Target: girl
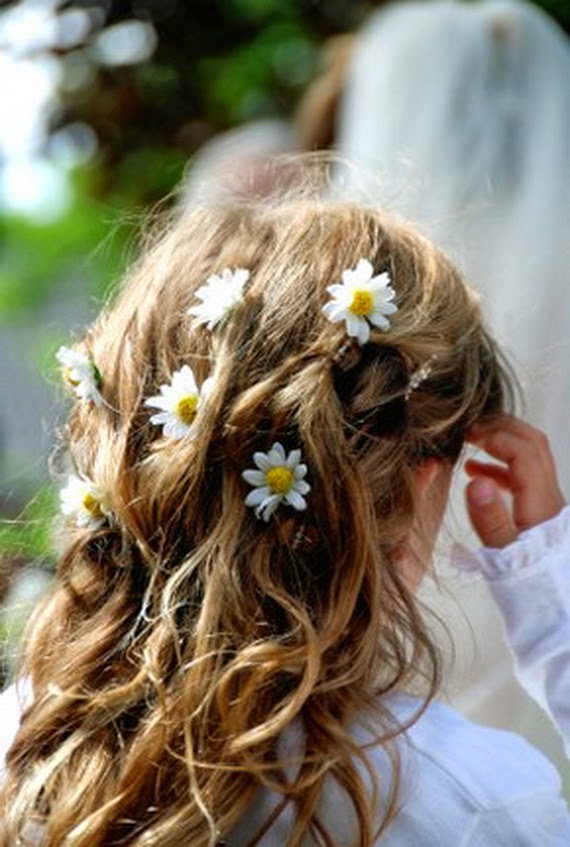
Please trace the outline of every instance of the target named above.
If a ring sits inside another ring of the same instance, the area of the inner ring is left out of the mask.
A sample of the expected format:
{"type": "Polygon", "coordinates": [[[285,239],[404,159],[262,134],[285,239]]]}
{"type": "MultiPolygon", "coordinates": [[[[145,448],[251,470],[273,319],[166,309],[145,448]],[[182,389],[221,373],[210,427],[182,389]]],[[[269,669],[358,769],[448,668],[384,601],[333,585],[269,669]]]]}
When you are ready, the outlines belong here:
{"type": "Polygon", "coordinates": [[[534,429],[501,414],[510,401],[510,382],[470,291],[450,262],[407,226],[363,206],[299,196],[280,202],[229,202],[188,210],[134,268],[114,306],[106,309],[76,348],[57,353],[75,400],[67,431],[68,478],[62,492],[63,529],[56,585],[30,625],[22,673],[26,689],[21,723],[8,753],[0,805],[4,844],[65,847],[249,845],[553,845],[570,843],[570,822],[552,766],[518,737],[476,726],[432,700],[439,686],[439,659],[415,598],[445,507],[452,468],[468,438],[502,463],[472,462],[468,504],[483,541],[506,549],[483,552],[480,564],[504,606],[515,645],[526,665],[541,670],[555,719],[568,691],[567,663],[559,647],[568,619],[570,589],[558,548],[570,530],[547,444],[534,429]],[[499,485],[515,496],[512,520],[499,497],[499,485]]]}

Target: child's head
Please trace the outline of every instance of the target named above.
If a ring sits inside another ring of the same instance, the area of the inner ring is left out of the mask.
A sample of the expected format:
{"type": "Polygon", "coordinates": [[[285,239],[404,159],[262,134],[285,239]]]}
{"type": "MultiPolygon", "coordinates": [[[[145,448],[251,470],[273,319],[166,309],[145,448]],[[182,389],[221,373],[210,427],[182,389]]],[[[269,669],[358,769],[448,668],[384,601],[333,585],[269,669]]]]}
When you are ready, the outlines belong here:
{"type": "Polygon", "coordinates": [[[341,781],[353,801],[364,833],[371,825],[371,811],[344,726],[376,697],[404,685],[427,656],[432,689],[437,677],[436,656],[398,562],[417,518],[415,481],[426,462],[455,463],[471,423],[501,410],[508,384],[472,294],[447,260],[407,226],[369,208],[300,197],[278,204],[237,203],[191,210],[160,238],[134,269],[114,305],[105,310],[78,346],[98,367],[102,402],[77,399],[68,424],[69,455],[74,473],[96,486],[78,513],[71,513],[60,559],[59,584],[32,628],[27,665],[38,696],[11,757],[14,775],[32,761],[47,761],[30,808],[52,808],[54,843],[108,801],[74,845],[139,844],[134,832],[154,833],[162,844],[209,844],[216,832],[226,835],[263,780],[297,802],[301,831],[313,817],[319,787],[327,774],[341,781]],[[307,731],[306,757],[295,789],[288,785],[277,761],[276,738],[299,715],[307,731]],[[340,302],[322,311],[345,271],[358,268],[352,298],[343,313],[360,339],[348,336],[340,302]],[[384,295],[383,330],[365,320],[372,290],[384,295]],[[214,306],[196,293],[210,276],[221,276],[214,306]],[[214,312],[232,286],[237,296],[232,308],[216,323],[214,312]],[[385,274],[374,290],[369,276],[385,274]],[[74,804],[60,799],[73,790],[74,804]]]}
{"type": "Polygon", "coordinates": [[[103,405],[78,403],[70,419],[70,453],[74,469],[104,490],[109,511],[118,518],[101,531],[103,539],[128,533],[151,572],[158,562],[173,568],[207,539],[233,537],[238,549],[273,548],[300,556],[303,547],[333,551],[331,565],[345,545],[358,545],[360,520],[376,545],[371,516],[379,523],[378,536],[385,551],[404,539],[413,516],[414,470],[429,458],[454,463],[471,422],[501,410],[505,385],[494,345],[483,327],[476,299],[444,256],[409,227],[373,209],[303,198],[279,203],[230,203],[188,211],[136,267],[114,306],[103,313],[80,345],[101,371],[103,405]],[[268,451],[276,441],[288,451],[300,449],[311,488],[305,512],[281,504],[273,516],[261,509],[261,523],[244,503],[250,489],[241,474],[253,464],[254,451],[268,451]],[[386,274],[391,304],[379,330],[355,309],[352,337],[347,322],[332,313],[330,286],[340,282],[345,271],[360,268],[364,290],[369,290],[366,262],[373,275],[386,274]],[[173,402],[194,393],[185,421],[182,405],[169,421],[167,394],[173,402]],[[226,301],[214,288],[241,292],[232,310],[219,319],[226,301]],[[180,370],[192,375],[178,374],[171,389],[159,391],[180,370]],[[208,288],[209,299],[203,294],[205,281],[219,276],[208,288]],[[363,324],[369,340],[357,337],[363,324]]]}

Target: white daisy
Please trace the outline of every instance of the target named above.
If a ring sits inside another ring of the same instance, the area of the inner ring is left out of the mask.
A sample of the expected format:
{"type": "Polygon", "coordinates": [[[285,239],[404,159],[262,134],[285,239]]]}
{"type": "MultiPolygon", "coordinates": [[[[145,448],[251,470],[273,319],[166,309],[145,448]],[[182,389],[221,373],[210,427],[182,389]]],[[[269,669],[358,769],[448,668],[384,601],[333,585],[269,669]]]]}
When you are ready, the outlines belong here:
{"type": "Polygon", "coordinates": [[[245,504],[255,508],[256,516],[267,522],[282,501],[298,510],[303,510],[307,507],[304,497],[310,490],[310,486],[304,479],[307,472],[307,466],[301,463],[301,451],[298,449],[292,450],[287,456],[281,443],[274,443],[268,453],[258,452],[254,453],[253,460],[258,469],[246,469],[242,474],[243,479],[255,488],[245,498],[245,504]]]}
{"type": "Polygon", "coordinates": [[[93,403],[99,407],[104,401],[98,389],[101,382],[101,374],[92,359],[85,353],[61,346],[57,352],[56,357],[62,367],[62,373],[65,383],[78,398],[93,403]]]}
{"type": "Polygon", "coordinates": [[[239,267],[234,270],[226,268],[218,275],[213,275],[208,278],[205,284],[196,291],[196,296],[202,301],[199,305],[189,308],[187,312],[196,318],[196,324],[206,324],[208,329],[212,330],[216,325],[227,317],[241,299],[243,295],[243,288],[250,275],[250,271],[239,267]]]}
{"type": "Polygon", "coordinates": [[[321,310],[331,322],[345,321],[348,335],[356,338],[361,345],[365,344],[369,341],[371,324],[386,331],[391,325],[386,316],[396,313],[398,309],[393,302],[395,292],[387,271],[374,276],[373,267],[367,259],[360,259],[355,269],[346,269],[342,274],[342,283],[329,286],[327,290],[332,298],[321,310]]]}
{"type": "Polygon", "coordinates": [[[200,406],[212,387],[213,383],[213,378],[206,379],[199,390],[192,370],[188,365],[184,365],[181,369],[173,373],[171,383],[160,385],[161,394],[150,397],[145,400],[145,406],[162,410],[150,417],[151,424],[163,425],[163,435],[179,439],[185,437],[191,430],[200,406]]]}
{"type": "Polygon", "coordinates": [[[97,529],[106,523],[111,513],[106,501],[104,493],[99,487],[86,478],[71,475],[66,485],[60,492],[61,510],[63,514],[74,519],[76,526],[92,529],[97,529]]]}

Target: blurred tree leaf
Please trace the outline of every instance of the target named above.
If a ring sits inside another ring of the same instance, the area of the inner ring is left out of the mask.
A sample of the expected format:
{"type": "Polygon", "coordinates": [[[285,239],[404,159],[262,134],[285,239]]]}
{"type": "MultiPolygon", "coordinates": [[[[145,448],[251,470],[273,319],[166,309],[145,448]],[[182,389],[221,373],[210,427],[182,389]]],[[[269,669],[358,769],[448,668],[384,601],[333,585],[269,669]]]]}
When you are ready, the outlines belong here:
{"type": "Polygon", "coordinates": [[[285,80],[291,89],[293,80],[298,88],[310,79],[316,68],[318,57],[317,47],[296,23],[279,23],[268,26],[249,43],[222,57],[205,58],[197,65],[197,72],[207,93],[207,104],[210,117],[218,123],[236,124],[246,120],[270,114],[279,114],[286,111],[278,93],[285,80]]]}
{"type": "Polygon", "coordinates": [[[5,568],[12,558],[38,562],[48,567],[52,565],[54,558],[53,554],[52,533],[54,517],[58,512],[56,502],[56,491],[50,486],[40,489],[24,508],[20,515],[12,520],[4,519],[0,522],[0,549],[5,568]]]}
{"type": "Polygon", "coordinates": [[[167,193],[179,180],[186,162],[185,157],[175,151],[151,148],[144,150],[136,150],[122,158],[110,191],[106,185],[106,171],[98,164],[81,168],[72,175],[72,201],[67,211],[53,221],[38,223],[31,219],[12,214],[3,216],[4,238],[0,271],[0,324],[19,318],[24,318],[57,290],[69,286],[82,285],[86,299],[101,297],[112,282],[119,278],[129,258],[129,246],[144,216],[143,212],[154,199],[167,193]]]}

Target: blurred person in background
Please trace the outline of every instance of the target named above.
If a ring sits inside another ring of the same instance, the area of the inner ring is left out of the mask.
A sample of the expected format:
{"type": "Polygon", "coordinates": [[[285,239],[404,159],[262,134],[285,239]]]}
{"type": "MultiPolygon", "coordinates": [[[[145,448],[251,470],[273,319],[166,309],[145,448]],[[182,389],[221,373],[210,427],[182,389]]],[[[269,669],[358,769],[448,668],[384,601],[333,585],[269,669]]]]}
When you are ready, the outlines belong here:
{"type": "Polygon", "coordinates": [[[275,118],[248,122],[220,133],[204,144],[191,159],[183,181],[179,200],[182,208],[192,204],[215,199],[229,194],[263,196],[271,192],[274,186],[272,181],[273,163],[276,157],[300,149],[300,143],[293,123],[282,119],[275,118]]]}
{"type": "Polygon", "coordinates": [[[334,147],[340,104],[355,40],[354,33],[331,36],[322,46],[319,67],[314,77],[303,91],[291,118],[269,118],[248,121],[216,135],[201,146],[190,160],[181,186],[179,202],[182,209],[189,205],[230,195],[258,197],[268,196],[296,183],[300,177],[294,154],[304,151],[324,150],[334,147]]]}

